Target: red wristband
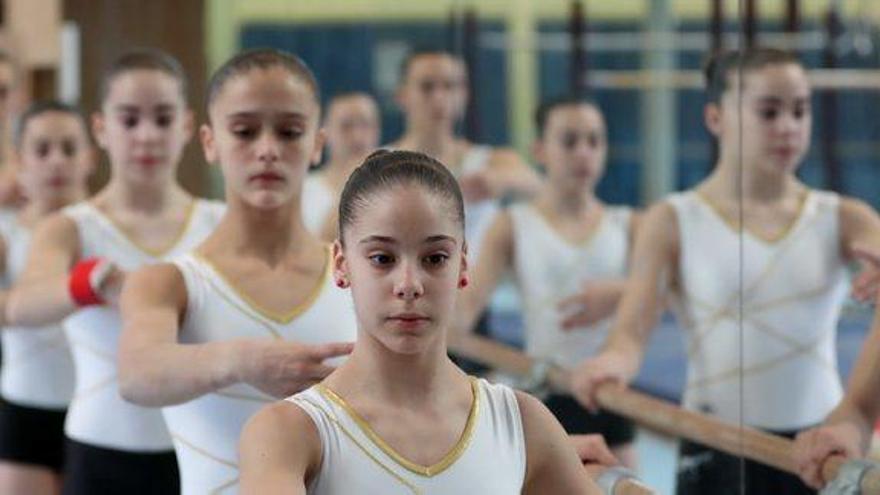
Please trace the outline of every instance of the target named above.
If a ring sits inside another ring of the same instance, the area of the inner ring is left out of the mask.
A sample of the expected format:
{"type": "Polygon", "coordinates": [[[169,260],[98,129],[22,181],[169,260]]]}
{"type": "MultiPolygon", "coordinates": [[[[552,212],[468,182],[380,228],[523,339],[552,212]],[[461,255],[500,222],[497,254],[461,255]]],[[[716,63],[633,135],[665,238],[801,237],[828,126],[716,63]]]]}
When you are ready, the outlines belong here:
{"type": "Polygon", "coordinates": [[[73,268],[70,273],[69,282],[68,286],[71,297],[75,303],[79,306],[102,305],[105,301],[96,291],[92,284],[91,276],[93,271],[101,264],[103,260],[99,258],[87,258],[78,262],[73,268]]]}

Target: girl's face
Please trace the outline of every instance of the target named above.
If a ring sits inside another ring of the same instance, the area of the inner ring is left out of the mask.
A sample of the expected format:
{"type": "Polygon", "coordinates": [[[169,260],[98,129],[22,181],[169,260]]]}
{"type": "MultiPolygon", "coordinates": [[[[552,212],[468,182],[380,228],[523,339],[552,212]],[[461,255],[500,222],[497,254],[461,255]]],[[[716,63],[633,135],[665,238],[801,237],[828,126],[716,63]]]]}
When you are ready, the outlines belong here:
{"type": "Polygon", "coordinates": [[[375,102],[367,96],[356,95],[339,99],[329,107],[325,126],[330,153],[335,156],[362,159],[378,147],[380,135],[379,113],[375,102]]]}
{"type": "Polygon", "coordinates": [[[543,137],[536,143],[535,150],[536,159],[546,167],[549,180],[558,188],[581,191],[585,189],[592,191],[604,173],[607,153],[607,139],[604,119],[596,107],[586,104],[571,104],[557,107],[551,111],[546,122],[543,137]]]}
{"type": "Polygon", "coordinates": [[[398,102],[409,121],[423,127],[441,127],[454,125],[464,111],[467,98],[466,76],[464,66],[460,61],[445,54],[426,54],[417,57],[410,62],[406,77],[398,91],[398,102]]]}
{"type": "Polygon", "coordinates": [[[444,342],[446,329],[453,313],[462,277],[466,277],[466,264],[463,246],[463,227],[453,213],[451,201],[418,185],[407,184],[378,191],[359,206],[355,220],[344,229],[344,248],[338,240],[334,246],[335,277],[351,287],[360,329],[363,335],[374,339],[393,352],[403,354],[419,354],[434,345],[444,342]]]}
{"type": "Polygon", "coordinates": [[[810,88],[804,69],[794,63],[769,66],[744,73],[741,100],[736,89],[736,75],[731,73],[731,88],[722,95],[720,110],[717,105],[710,105],[707,109],[707,121],[710,131],[718,137],[723,151],[754,170],[769,174],[794,173],[808,149],[812,122],[810,102],[810,88]]]}
{"type": "Polygon", "coordinates": [[[226,181],[227,199],[238,198],[254,208],[273,209],[299,199],[303,179],[310,165],[319,161],[324,139],[318,125],[320,110],[313,90],[300,78],[280,66],[264,70],[256,69],[233,77],[227,81],[209,109],[211,124],[202,127],[201,136],[206,158],[210,163],[220,163],[226,181]]]}
{"type": "Polygon", "coordinates": [[[93,117],[94,132],[97,143],[109,156],[114,176],[121,176],[125,181],[141,185],[168,183],[173,180],[185,146],[192,136],[193,118],[191,112],[186,108],[179,81],[172,76],[159,70],[138,69],[120,73],[111,82],[101,111],[93,117]]]}
{"type": "Polygon", "coordinates": [[[18,152],[20,165],[18,175],[26,197],[39,202],[69,202],[86,190],[86,181],[93,168],[93,156],[91,146],[82,122],[78,117],[64,112],[48,111],[29,119],[23,132],[18,152]]]}

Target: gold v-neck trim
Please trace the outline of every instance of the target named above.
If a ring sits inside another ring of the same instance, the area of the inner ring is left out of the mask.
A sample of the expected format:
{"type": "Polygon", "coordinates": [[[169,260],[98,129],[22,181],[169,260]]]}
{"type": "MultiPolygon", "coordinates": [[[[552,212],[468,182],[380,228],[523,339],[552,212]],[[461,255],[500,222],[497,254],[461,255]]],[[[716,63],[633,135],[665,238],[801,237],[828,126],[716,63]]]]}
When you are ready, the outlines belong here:
{"type": "Polygon", "coordinates": [[[568,239],[557,230],[548,219],[538,208],[531,204],[526,204],[525,207],[528,208],[551,234],[565,245],[573,249],[582,249],[590,247],[601,230],[604,228],[607,221],[607,210],[604,204],[601,207],[600,215],[592,230],[586,238],[582,240],[574,242],[568,239]]]}
{"type": "Polygon", "coordinates": [[[806,188],[802,195],[795,218],[779,233],[773,236],[768,236],[755,232],[744,225],[740,226],[726,215],[713,201],[700,191],[696,190],[693,191],[698,200],[710,209],[729,229],[738,234],[741,231],[762,242],[768,244],[775,244],[785,239],[801,222],[807,209],[806,207],[809,199],[812,195],[812,189],[806,188]]]}
{"type": "Polygon", "coordinates": [[[441,473],[454,464],[466,450],[472,439],[480,410],[480,393],[477,378],[470,378],[473,399],[464,430],[456,443],[448,453],[438,462],[430,466],[421,465],[407,459],[388,444],[373,430],[367,421],[348,405],[346,401],[329,388],[319,383],[316,387],[320,394],[343,409],[369,439],[381,450],[399,465],[411,472],[424,477],[432,477],[441,473]]]}
{"type": "Polygon", "coordinates": [[[91,208],[121,237],[127,242],[143,253],[151,257],[159,259],[164,257],[178,247],[180,243],[189,231],[195,215],[198,199],[193,198],[187,208],[186,217],[182,227],[168,245],[162,248],[157,249],[147,247],[133,237],[119,224],[110,216],[106,214],[93,203],[89,202],[85,203],[91,208]]]}
{"type": "Polygon", "coordinates": [[[291,309],[285,312],[276,312],[261,305],[237,286],[209,259],[197,251],[192,253],[194,257],[203,263],[214,273],[218,276],[225,286],[239,298],[246,306],[259,315],[278,324],[285,325],[289,323],[309,309],[322,294],[332,270],[330,247],[326,245],[324,271],[317,283],[304,300],[291,309]]]}

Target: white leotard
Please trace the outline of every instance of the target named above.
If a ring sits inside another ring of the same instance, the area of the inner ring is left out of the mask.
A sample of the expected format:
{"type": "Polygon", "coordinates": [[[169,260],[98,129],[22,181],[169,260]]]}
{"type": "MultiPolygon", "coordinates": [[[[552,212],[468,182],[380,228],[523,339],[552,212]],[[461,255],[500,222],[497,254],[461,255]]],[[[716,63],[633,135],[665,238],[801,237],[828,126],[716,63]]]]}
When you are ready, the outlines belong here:
{"type": "Polygon", "coordinates": [[[605,207],[596,230],[589,240],[579,245],[574,245],[560,236],[531,204],[522,203],[512,206],[509,210],[513,226],[515,275],[523,307],[525,330],[526,351],[531,356],[551,360],[565,367],[570,367],[595,354],[606,339],[611,322],[608,318],[591,326],[563,331],[560,325],[563,315],[556,309],[559,301],[580,291],[586,281],[601,279],[619,279],[625,277],[627,269],[628,241],[631,209],[623,207],[605,207]]]}
{"type": "Polygon", "coordinates": [[[301,207],[304,225],[311,233],[316,235],[320,234],[325,222],[330,214],[337,199],[334,193],[320,174],[314,173],[310,173],[305,178],[302,189],[301,202],[301,207]]]}
{"type": "MultiPolygon", "coordinates": [[[[183,255],[174,261],[185,282],[187,290],[187,309],[179,336],[180,342],[192,344],[246,338],[282,339],[311,344],[334,342],[350,342],[356,339],[356,321],[350,291],[337,288],[331,275],[332,264],[328,248],[324,275],[307,300],[287,315],[271,315],[260,309],[229,282],[205,259],[193,254],[183,255]]],[[[189,495],[214,493],[237,494],[238,472],[237,449],[240,432],[249,417],[274,399],[249,385],[237,384],[179,405],[164,408],[163,412],[174,443],[181,474],[182,494],[189,495]]]]}
{"type": "Polygon", "coordinates": [[[315,424],[322,444],[322,459],[320,467],[311,480],[307,490],[310,495],[341,495],[358,494],[413,495],[479,494],[512,495],[521,493],[525,479],[526,449],[520,412],[514,392],[509,387],[489,383],[482,379],[474,379],[475,405],[462,437],[446,457],[433,467],[419,466],[403,458],[386,444],[335,394],[319,384],[288,399],[306,412],[315,424]]]}
{"type": "MultiPolygon", "coordinates": [[[[7,327],[2,330],[2,379],[0,383],[3,398],[11,402],[26,406],[46,409],[61,410],[67,407],[73,394],[74,384],[74,370],[70,350],[61,325],[57,324],[38,328],[7,327]]],[[[0,233],[6,246],[6,270],[2,282],[7,289],[20,277],[25,265],[31,239],[31,230],[19,223],[16,212],[0,210],[0,233]]]]}
{"type": "MultiPolygon", "coordinates": [[[[65,429],[67,435],[78,442],[110,449],[138,452],[165,451],[172,449],[172,444],[159,409],[141,407],[125,401],[119,394],[116,378],[118,342],[121,332],[121,320],[117,307],[93,306],[79,310],[68,318],[66,327],[76,369],[76,391],[68,412],[65,429]]],[[[64,213],[76,223],[80,241],[82,258],[98,256],[112,261],[123,270],[129,272],[148,264],[173,257],[193,249],[211,233],[221,218],[225,207],[219,203],[201,200],[195,202],[187,225],[178,242],[165,253],[151,253],[138,246],[106,216],[87,201],[64,209],[64,213]]]]}
{"type": "Polygon", "coordinates": [[[841,253],[838,216],[839,197],[834,193],[810,191],[806,197],[799,217],[784,237],[772,243],[746,232],[742,233],[743,256],[739,258],[740,235],[696,192],[674,194],[668,200],[677,215],[680,240],[678,318],[686,332],[688,375],[684,404],[689,409],[709,412],[734,423],[775,430],[795,430],[821,422],[842,396],[835,349],[836,325],[848,288],[847,274],[841,253]],[[742,291],[742,331],[739,324],[741,287],[742,291]]]}

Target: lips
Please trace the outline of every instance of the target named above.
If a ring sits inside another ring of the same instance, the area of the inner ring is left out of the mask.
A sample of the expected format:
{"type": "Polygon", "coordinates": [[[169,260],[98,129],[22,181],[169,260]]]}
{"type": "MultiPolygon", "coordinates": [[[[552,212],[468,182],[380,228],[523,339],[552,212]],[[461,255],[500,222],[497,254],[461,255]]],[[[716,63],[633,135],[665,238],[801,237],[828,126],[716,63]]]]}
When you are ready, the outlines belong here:
{"type": "Polygon", "coordinates": [[[410,313],[403,313],[392,316],[388,318],[389,321],[396,324],[400,327],[406,329],[414,329],[422,326],[426,324],[430,321],[429,317],[420,314],[410,313]]]}
{"type": "Polygon", "coordinates": [[[274,172],[269,171],[263,172],[250,176],[249,180],[251,182],[268,183],[283,182],[285,179],[283,175],[274,172]]]}
{"type": "Polygon", "coordinates": [[[572,171],[572,175],[577,178],[581,179],[588,178],[592,175],[590,169],[584,168],[581,168],[577,169],[573,169],[572,171]]]}
{"type": "Polygon", "coordinates": [[[142,156],[136,158],[137,163],[143,166],[150,167],[154,166],[159,164],[160,162],[159,158],[155,156],[142,156]]]}
{"type": "Polygon", "coordinates": [[[53,177],[48,179],[46,183],[48,187],[53,188],[61,188],[65,187],[69,184],[69,180],[65,177],[53,177]]]}

